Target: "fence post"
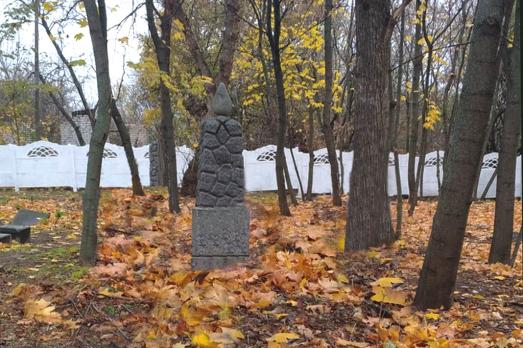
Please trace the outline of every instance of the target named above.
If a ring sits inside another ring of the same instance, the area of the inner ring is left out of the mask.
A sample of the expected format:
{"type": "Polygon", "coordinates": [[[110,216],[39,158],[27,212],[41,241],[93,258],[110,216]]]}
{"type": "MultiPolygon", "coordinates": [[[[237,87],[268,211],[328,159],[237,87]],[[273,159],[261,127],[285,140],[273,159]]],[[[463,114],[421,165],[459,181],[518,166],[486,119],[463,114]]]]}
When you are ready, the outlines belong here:
{"type": "Polygon", "coordinates": [[[75,151],[77,147],[74,145],[70,144],[68,145],[69,149],[69,152],[71,160],[72,176],[72,186],[73,192],[77,192],[78,186],[77,187],[76,168],[76,160],[75,162],[76,155],[76,151],[75,151]]]}
{"type": "Polygon", "coordinates": [[[14,186],[15,192],[19,192],[18,176],[17,163],[17,159],[16,155],[17,145],[11,144],[9,144],[9,149],[11,150],[12,156],[12,164],[14,172],[13,174],[14,182],[14,186]]]}

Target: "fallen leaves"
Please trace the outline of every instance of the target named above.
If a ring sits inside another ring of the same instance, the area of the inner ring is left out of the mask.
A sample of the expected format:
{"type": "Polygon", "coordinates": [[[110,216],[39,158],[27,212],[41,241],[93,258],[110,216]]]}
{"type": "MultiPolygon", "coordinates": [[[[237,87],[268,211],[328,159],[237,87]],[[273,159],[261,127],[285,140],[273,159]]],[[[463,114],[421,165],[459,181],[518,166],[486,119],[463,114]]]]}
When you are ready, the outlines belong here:
{"type": "Polygon", "coordinates": [[[370,299],[376,302],[381,302],[400,305],[406,305],[407,293],[404,291],[394,289],[393,286],[398,284],[402,284],[403,280],[399,278],[381,278],[371,284],[374,294],[370,299]]]}
{"type": "MultiPolygon", "coordinates": [[[[486,265],[488,228],[481,227],[481,233],[472,236],[482,243],[465,243],[462,279],[457,288],[457,302],[450,311],[432,311],[421,313],[408,306],[422,260],[421,250],[425,247],[435,203],[422,201],[413,217],[405,220],[403,239],[386,248],[376,248],[360,253],[343,256],[345,208],[332,208],[328,197],[319,197],[313,202],[301,203],[293,209],[293,217],[278,217],[276,200],[264,196],[255,198],[251,228],[250,248],[252,257],[244,266],[206,272],[192,272],[190,265],[190,238],[192,201],[184,201],[181,214],[168,214],[165,199],[154,195],[133,198],[128,190],[112,190],[103,200],[101,211],[101,234],[97,266],[92,268],[81,284],[87,290],[76,300],[87,309],[93,300],[111,318],[99,317],[92,329],[105,338],[113,335],[115,330],[124,329],[136,346],[165,347],[216,347],[253,346],[254,342],[264,342],[270,347],[304,346],[327,347],[495,346],[507,347],[520,345],[522,324],[511,298],[491,295],[493,290],[475,286],[479,276],[501,294],[508,290],[519,291],[523,286],[514,269],[501,265],[486,265]],[[144,303],[138,310],[126,304],[144,303]]],[[[35,322],[69,328],[67,320],[75,311],[65,311],[62,303],[48,295],[48,288],[19,284],[11,293],[24,307],[24,323],[35,322]]],[[[487,225],[485,209],[493,209],[491,205],[474,205],[470,216],[479,220],[478,225],[487,225]]],[[[86,325],[79,319],[75,325],[86,325]]]]}

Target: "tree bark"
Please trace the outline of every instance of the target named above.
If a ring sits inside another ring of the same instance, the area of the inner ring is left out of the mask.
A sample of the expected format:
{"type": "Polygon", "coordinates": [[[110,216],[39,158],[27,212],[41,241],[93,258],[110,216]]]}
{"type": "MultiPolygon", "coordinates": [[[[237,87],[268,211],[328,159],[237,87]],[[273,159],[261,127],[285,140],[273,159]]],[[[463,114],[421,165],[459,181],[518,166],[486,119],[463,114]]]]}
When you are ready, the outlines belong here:
{"type": "Polygon", "coordinates": [[[266,20],[267,34],[270,46],[276,85],[276,91],[278,111],[278,129],[277,142],[276,161],[275,166],[277,182],[278,198],[279,207],[281,215],[287,216],[291,215],[288,205],[285,189],[285,179],[284,171],[285,161],[284,147],[287,124],[287,114],[285,98],[285,93],[283,79],[283,73],[281,63],[280,38],[281,30],[281,15],[280,0],[268,0],[273,2],[267,5],[267,16],[266,20]],[[274,12],[274,29],[273,31],[272,16],[274,12]]]}
{"type": "Polygon", "coordinates": [[[309,157],[308,170],[307,193],[307,200],[312,201],[313,180],[314,168],[314,110],[311,108],[309,108],[308,123],[308,138],[307,142],[309,157]]]}
{"type": "Polygon", "coordinates": [[[387,131],[389,109],[389,100],[388,81],[390,61],[390,54],[387,31],[391,17],[390,12],[391,5],[389,0],[374,1],[357,1],[355,9],[356,13],[356,42],[357,48],[356,71],[356,85],[358,89],[355,102],[354,137],[353,143],[354,151],[353,168],[350,181],[350,195],[348,203],[345,250],[358,250],[390,243],[394,240],[391,222],[387,186],[389,145],[387,131]]]}
{"type": "MultiPolygon", "coordinates": [[[[70,124],[74,131],[80,146],[84,146],[85,145],[85,141],[83,138],[80,128],[77,123],[73,120],[72,116],[67,112],[58,99],[54,93],[50,90],[49,89],[48,93],[51,99],[59,111],[69,124],[70,124]]],[[[42,83],[43,84],[47,84],[44,78],[40,73],[40,79],[42,83]]]]}
{"type": "Polygon", "coordinates": [[[80,253],[80,262],[85,265],[94,265],[96,261],[97,237],[97,221],[100,192],[100,180],[104,146],[107,138],[110,125],[111,91],[106,35],[103,31],[102,19],[105,14],[105,4],[104,0],[98,0],[98,7],[95,0],[84,0],[95,61],[98,95],[99,102],[97,110],[97,120],[91,137],[88,158],[85,189],[83,197],[83,226],[80,253]]]}
{"type": "Polygon", "coordinates": [[[111,116],[114,121],[120,136],[128,164],[129,165],[132,183],[132,190],[134,195],[143,196],[145,195],[140,179],[138,166],[135,158],[131,140],[129,132],[125,124],[117,106],[116,101],[113,97],[111,103],[111,116]]]}
{"type": "MultiPolygon", "coordinates": [[[[111,100],[111,115],[117,127],[124,149],[131,174],[133,195],[144,195],[143,187],[142,187],[138,169],[136,162],[128,129],[125,124],[114,100],[111,100]]],[[[92,126],[94,126],[94,121],[95,119],[90,107],[87,102],[82,86],[80,83],[72,65],[64,55],[60,47],[53,38],[50,28],[45,18],[41,18],[42,24],[63,64],[67,67],[73,82],[82,102],[83,107],[86,111],[92,126]]]]}
{"type": "Polygon", "coordinates": [[[331,114],[333,86],[333,57],[332,22],[333,0],[325,0],[324,40],[325,59],[325,91],[322,122],[322,130],[329,160],[331,176],[332,202],[334,206],[341,206],[339,167],[336,155],[335,143],[331,121],[331,114]]]}
{"type": "MultiPolygon", "coordinates": [[[[419,111],[420,89],[420,81],[422,70],[422,62],[423,58],[422,51],[422,46],[417,42],[422,38],[421,21],[418,17],[418,22],[416,23],[414,45],[415,45],[414,54],[415,58],[413,62],[413,67],[412,88],[410,101],[411,103],[411,114],[410,135],[409,146],[408,169],[409,201],[409,208],[408,213],[410,217],[414,212],[417,199],[417,189],[415,172],[416,170],[416,166],[415,161],[417,152],[418,140],[419,124],[418,115],[419,111]]],[[[421,8],[422,0],[416,0],[416,12],[421,8]]]]}
{"type": "Polygon", "coordinates": [[[164,11],[160,18],[160,24],[161,32],[159,36],[155,23],[154,8],[153,0],[146,0],[146,7],[148,27],[155,47],[157,62],[162,75],[159,82],[161,118],[160,125],[160,138],[164,164],[168,174],[167,176],[168,180],[167,184],[169,196],[169,211],[180,212],[178,193],[176,153],[176,146],[175,142],[173,121],[174,117],[171,107],[171,95],[170,91],[162,79],[170,79],[170,43],[174,6],[175,0],[163,0],[164,11]]]}
{"type": "Polygon", "coordinates": [[[507,97],[502,136],[497,168],[498,172],[498,177],[496,189],[496,205],[495,210],[494,233],[489,256],[489,263],[494,263],[499,262],[510,265],[513,228],[515,176],[517,152],[519,143],[521,116],[520,48],[520,1],[517,0],[515,18],[514,44],[510,51],[508,60],[505,65],[507,80],[507,97]]]}
{"type": "Polygon", "coordinates": [[[33,130],[34,134],[33,135],[33,140],[40,140],[42,136],[41,111],[40,83],[39,77],[40,75],[39,48],[39,29],[40,7],[40,0],[35,0],[34,3],[34,67],[34,79],[35,83],[34,98],[33,130]]]}
{"type": "Polygon", "coordinates": [[[445,307],[449,308],[452,303],[453,295],[471,200],[477,166],[481,160],[481,148],[489,116],[498,70],[497,60],[504,9],[504,2],[497,0],[480,0],[476,12],[468,62],[464,78],[462,95],[459,108],[451,138],[448,154],[448,167],[444,177],[439,202],[434,219],[432,230],[414,301],[414,305],[421,309],[445,307]]]}
{"type": "Polygon", "coordinates": [[[85,96],[81,83],[77,77],[73,67],[63,53],[62,50],[54,38],[46,19],[42,17],[41,22],[60,59],[67,68],[69,72],[73,82],[78,93],[83,106],[87,113],[92,127],[94,127],[95,121],[95,116],[93,114],[85,96]]]}
{"type": "Polygon", "coordinates": [[[394,162],[396,189],[397,206],[396,217],[396,221],[395,238],[398,239],[401,237],[401,233],[403,214],[403,202],[401,181],[399,163],[399,158],[397,148],[397,138],[399,130],[399,123],[401,112],[401,93],[403,74],[403,66],[404,52],[405,14],[405,10],[404,10],[401,17],[400,32],[400,37],[398,59],[400,63],[396,85],[396,101],[393,115],[390,117],[394,116],[394,127],[391,131],[391,149],[394,155],[394,162]]]}

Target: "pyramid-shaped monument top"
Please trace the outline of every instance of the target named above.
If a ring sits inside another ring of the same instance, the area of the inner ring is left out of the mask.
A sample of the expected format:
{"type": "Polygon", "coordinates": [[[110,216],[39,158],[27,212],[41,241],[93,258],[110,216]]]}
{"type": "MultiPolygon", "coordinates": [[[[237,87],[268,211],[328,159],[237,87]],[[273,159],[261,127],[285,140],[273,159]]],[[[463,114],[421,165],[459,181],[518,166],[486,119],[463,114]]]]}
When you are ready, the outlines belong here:
{"type": "Polygon", "coordinates": [[[231,116],[232,112],[232,101],[230,97],[226,87],[224,83],[220,83],[217,88],[216,92],[212,101],[212,107],[213,111],[216,116],[231,116]]]}

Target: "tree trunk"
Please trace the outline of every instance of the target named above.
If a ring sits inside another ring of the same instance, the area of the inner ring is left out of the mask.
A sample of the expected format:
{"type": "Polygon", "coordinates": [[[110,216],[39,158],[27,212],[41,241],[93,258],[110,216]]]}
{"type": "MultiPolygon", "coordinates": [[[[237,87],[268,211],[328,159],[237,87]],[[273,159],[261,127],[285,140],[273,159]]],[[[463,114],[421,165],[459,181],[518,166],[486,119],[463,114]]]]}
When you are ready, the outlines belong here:
{"type": "Polygon", "coordinates": [[[508,61],[504,65],[506,70],[507,82],[507,95],[502,136],[497,168],[498,172],[498,177],[496,191],[496,202],[494,228],[494,233],[489,256],[489,263],[493,263],[500,262],[506,264],[510,264],[513,229],[514,201],[516,160],[519,142],[521,115],[521,106],[520,102],[521,98],[520,61],[520,1],[517,0],[516,9],[514,41],[514,45],[510,50],[508,61]]]}
{"type": "Polygon", "coordinates": [[[390,52],[387,40],[387,29],[390,19],[390,0],[377,0],[375,1],[357,1],[355,9],[356,13],[356,39],[357,49],[356,72],[356,85],[358,89],[355,102],[354,137],[353,145],[354,149],[353,168],[350,181],[350,195],[348,203],[345,250],[358,250],[390,243],[394,240],[391,222],[387,186],[389,143],[387,137],[387,121],[389,113],[388,72],[390,64],[390,52]]]}
{"type": "Polygon", "coordinates": [[[332,31],[332,20],[333,0],[325,0],[324,40],[325,60],[325,91],[322,122],[322,130],[324,135],[325,143],[329,160],[331,176],[332,197],[333,205],[336,206],[341,206],[339,168],[336,154],[335,143],[331,121],[332,94],[333,84],[333,54],[332,31]]]}
{"type": "MultiPolygon", "coordinates": [[[[135,158],[129,133],[127,128],[118,109],[114,100],[111,100],[111,115],[117,127],[124,149],[131,174],[133,195],[144,195],[143,187],[142,187],[137,164],[135,158]]],[[[79,81],[73,68],[70,63],[64,55],[60,47],[53,38],[50,28],[45,18],[42,18],[42,24],[48,35],[54,47],[63,64],[67,67],[73,82],[82,102],[83,107],[86,111],[93,127],[94,125],[94,116],[87,102],[82,86],[79,81]]]]}
{"type": "MultiPolygon", "coordinates": [[[[74,131],[80,146],[84,146],[85,144],[85,140],[84,140],[79,126],[78,125],[69,114],[65,109],[56,96],[51,90],[48,90],[48,93],[51,99],[59,111],[69,124],[70,124],[74,131]]],[[[44,78],[40,73],[40,80],[43,84],[47,84],[44,78]]]]}
{"type": "Polygon", "coordinates": [[[268,4],[267,9],[267,16],[266,20],[267,34],[270,45],[274,72],[276,84],[276,91],[278,111],[278,131],[277,142],[276,163],[275,167],[276,171],[279,207],[281,215],[287,216],[291,215],[288,205],[285,190],[285,183],[284,172],[285,160],[284,147],[287,124],[287,113],[285,99],[285,93],[283,79],[283,73],[281,65],[280,39],[281,27],[281,15],[280,0],[272,0],[272,4],[268,4]],[[272,17],[274,9],[274,32],[272,26],[272,17]]]}
{"type": "Polygon", "coordinates": [[[88,115],[92,127],[94,127],[95,121],[95,116],[93,114],[85,96],[82,86],[73,68],[73,67],[64,55],[61,49],[53,35],[49,26],[45,18],[43,16],[41,19],[42,24],[60,59],[67,68],[69,72],[72,79],[74,85],[80,97],[82,104],[88,115]]]}
{"type": "Polygon", "coordinates": [[[138,167],[134,154],[131,140],[128,129],[125,125],[121,115],[116,104],[116,100],[113,98],[111,102],[111,116],[114,121],[120,136],[130,170],[132,182],[132,190],[134,195],[142,196],[145,195],[143,188],[141,184],[138,167]]]}
{"type": "Polygon", "coordinates": [[[405,22],[405,10],[404,10],[401,17],[399,51],[398,60],[400,64],[398,70],[398,74],[396,86],[396,100],[394,114],[390,117],[394,116],[394,127],[391,131],[391,149],[394,155],[394,164],[395,174],[397,207],[396,216],[396,221],[395,238],[398,239],[401,237],[401,233],[403,214],[403,202],[401,181],[399,163],[399,158],[397,148],[397,138],[399,130],[399,123],[401,112],[401,94],[403,74],[404,44],[405,22]]]}
{"type": "MultiPolygon", "coordinates": [[[[415,46],[414,52],[413,69],[412,88],[410,101],[411,103],[411,115],[410,134],[409,147],[408,170],[409,200],[409,216],[411,216],[414,212],[417,199],[418,188],[416,184],[416,175],[415,177],[416,166],[415,162],[417,151],[418,141],[419,123],[418,119],[420,94],[420,81],[422,70],[422,59],[423,61],[422,46],[417,42],[422,39],[421,20],[419,17],[417,23],[416,23],[414,44],[415,46]]],[[[416,0],[416,13],[421,8],[422,2],[421,0],[416,0]]]]}
{"type": "Polygon", "coordinates": [[[40,77],[39,48],[39,29],[40,7],[40,0],[34,0],[34,15],[35,13],[34,22],[34,80],[35,84],[34,99],[33,130],[33,140],[40,140],[42,136],[41,117],[41,109],[40,86],[40,82],[39,75],[40,77]]]}
{"type": "Polygon", "coordinates": [[[161,111],[160,132],[160,138],[164,164],[167,170],[169,201],[169,211],[180,213],[178,192],[177,175],[176,150],[176,146],[174,137],[173,114],[171,107],[171,96],[170,91],[164,82],[163,78],[170,79],[170,44],[174,5],[174,0],[163,0],[164,11],[160,18],[161,32],[159,36],[155,22],[153,0],[146,0],[146,4],[147,20],[149,29],[155,48],[158,66],[162,74],[159,85],[160,93],[160,107],[161,111]]]}
{"type": "Polygon", "coordinates": [[[309,108],[308,123],[308,150],[309,156],[308,171],[307,194],[307,200],[311,201],[312,199],[313,182],[314,164],[314,110],[311,108],[309,108]]]}
{"type": "Polygon", "coordinates": [[[287,191],[290,197],[291,202],[294,206],[298,204],[298,202],[295,194],[294,191],[287,163],[285,160],[284,164],[284,168],[285,180],[287,188],[287,191]]]}
{"type": "Polygon", "coordinates": [[[489,116],[498,70],[497,60],[504,9],[504,2],[497,0],[479,0],[475,18],[468,62],[464,78],[459,110],[451,137],[448,155],[448,167],[444,177],[441,193],[424,262],[419,279],[414,305],[421,309],[444,307],[448,309],[451,305],[471,200],[477,166],[481,160],[481,148],[489,116]]]}
{"type": "Polygon", "coordinates": [[[109,71],[109,65],[106,36],[103,30],[102,22],[105,15],[105,4],[104,0],[98,0],[98,7],[95,0],[84,0],[95,61],[98,95],[99,102],[97,110],[97,120],[91,137],[88,158],[85,189],[83,197],[83,226],[80,253],[80,262],[85,265],[94,265],[96,261],[97,237],[97,221],[100,192],[100,180],[104,146],[107,138],[110,125],[111,91],[111,87],[109,71]]]}

